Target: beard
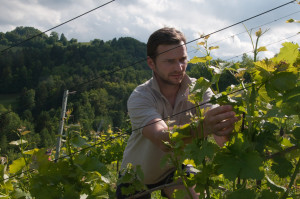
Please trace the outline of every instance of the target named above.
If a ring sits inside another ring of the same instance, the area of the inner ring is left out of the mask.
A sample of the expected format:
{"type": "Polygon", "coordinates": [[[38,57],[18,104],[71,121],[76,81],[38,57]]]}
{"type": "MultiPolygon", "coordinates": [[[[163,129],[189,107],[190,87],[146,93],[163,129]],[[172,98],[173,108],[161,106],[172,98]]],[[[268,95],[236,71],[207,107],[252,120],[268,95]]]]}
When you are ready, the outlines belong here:
{"type": "Polygon", "coordinates": [[[181,84],[182,81],[185,74],[185,72],[181,73],[174,73],[168,74],[168,76],[167,77],[163,76],[160,72],[159,74],[159,71],[153,73],[155,74],[155,75],[158,80],[163,83],[167,85],[177,86],[181,84]],[[178,81],[173,81],[170,79],[167,78],[170,77],[172,75],[178,75],[176,74],[181,75],[182,75],[181,79],[177,80],[178,81]]]}

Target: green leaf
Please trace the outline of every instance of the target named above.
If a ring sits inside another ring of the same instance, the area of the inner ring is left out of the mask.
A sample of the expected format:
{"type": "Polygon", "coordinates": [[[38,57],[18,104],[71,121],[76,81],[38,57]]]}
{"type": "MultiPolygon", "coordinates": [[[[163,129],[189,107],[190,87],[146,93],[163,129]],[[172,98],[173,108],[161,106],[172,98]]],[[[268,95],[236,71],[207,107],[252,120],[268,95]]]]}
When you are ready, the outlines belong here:
{"type": "Polygon", "coordinates": [[[201,45],[205,45],[205,42],[199,42],[196,44],[201,45]]]}
{"type": "Polygon", "coordinates": [[[79,198],[80,194],[78,190],[76,190],[76,184],[69,184],[73,182],[71,182],[67,184],[64,184],[64,192],[63,194],[64,198],[79,198]]]}
{"type": "Polygon", "coordinates": [[[290,139],[284,137],[281,142],[282,147],[287,148],[288,147],[292,147],[293,145],[290,140],[290,139]]]}
{"type": "Polygon", "coordinates": [[[286,92],[283,96],[283,102],[286,103],[295,103],[300,102],[300,87],[298,87],[300,86],[296,87],[286,92]]]}
{"type": "Polygon", "coordinates": [[[105,175],[108,171],[108,170],[104,164],[99,161],[96,157],[87,157],[83,165],[82,166],[83,169],[87,171],[98,171],[103,175],[105,175]]]}
{"type": "Polygon", "coordinates": [[[88,199],[92,199],[105,198],[109,198],[108,191],[107,193],[107,188],[108,188],[106,184],[104,185],[100,184],[96,184],[92,192],[93,193],[86,198],[88,199]]]}
{"type": "Polygon", "coordinates": [[[267,83],[266,81],[265,88],[265,89],[267,93],[270,98],[277,98],[279,96],[277,91],[275,90],[274,89],[271,83],[270,82],[269,80],[267,83]]]}
{"type": "Polygon", "coordinates": [[[25,166],[25,164],[26,166],[25,161],[23,157],[21,158],[20,158],[16,160],[13,161],[11,165],[9,165],[9,173],[14,174],[22,170],[25,166]]]}
{"type": "Polygon", "coordinates": [[[258,51],[256,52],[267,51],[267,48],[264,46],[260,47],[256,50],[258,51]]]}
{"type": "Polygon", "coordinates": [[[179,132],[179,134],[186,136],[190,136],[191,134],[191,128],[192,128],[190,124],[186,124],[177,129],[175,130],[179,132]]]}
{"type": "MultiPolygon", "coordinates": [[[[300,20],[298,20],[290,19],[285,22],[287,23],[295,23],[293,22],[297,23],[300,23],[300,20]]],[[[300,3],[300,2],[298,3],[299,5],[300,3]]]]}
{"type": "Polygon", "coordinates": [[[71,145],[75,147],[81,147],[89,145],[84,138],[83,138],[79,135],[77,135],[73,137],[70,142],[71,142],[71,145]]]}
{"type": "Polygon", "coordinates": [[[206,58],[207,57],[195,57],[193,58],[188,62],[194,64],[201,63],[205,63],[207,61],[206,58]]]}
{"type": "Polygon", "coordinates": [[[292,132],[292,133],[296,139],[300,140],[300,127],[298,126],[294,128],[292,132]]]}
{"type": "Polygon", "coordinates": [[[240,169],[243,165],[239,159],[233,155],[232,154],[224,153],[218,153],[215,158],[214,160],[217,165],[218,163],[217,170],[218,174],[223,174],[225,178],[226,178],[232,181],[236,179],[237,178],[240,171],[240,169]]]}
{"type": "Polygon", "coordinates": [[[212,159],[216,152],[218,148],[215,144],[208,141],[207,140],[203,141],[202,145],[199,147],[196,140],[189,144],[187,145],[184,150],[185,153],[188,158],[194,160],[195,164],[197,165],[201,164],[205,157],[212,159]]]}
{"type": "Polygon", "coordinates": [[[136,173],[139,180],[143,181],[144,177],[144,174],[140,165],[137,165],[136,168],[136,173]]]}
{"type": "Polygon", "coordinates": [[[214,84],[218,83],[221,76],[221,74],[215,74],[212,76],[211,83],[214,84]]]}
{"type": "Polygon", "coordinates": [[[262,159],[257,152],[253,151],[251,152],[246,153],[240,158],[242,158],[242,162],[243,166],[241,168],[240,177],[242,178],[249,179],[249,178],[258,180],[263,179],[264,175],[263,168],[262,169],[263,164],[263,160],[262,159]]]}
{"type": "Polygon", "coordinates": [[[278,199],[279,197],[276,193],[272,192],[269,190],[262,190],[261,193],[260,197],[257,199],[278,199]]]}
{"type": "Polygon", "coordinates": [[[256,198],[256,194],[254,190],[253,190],[242,188],[243,189],[239,189],[229,194],[228,197],[225,198],[229,199],[252,199],[256,198]]]}
{"type": "Polygon", "coordinates": [[[273,162],[271,168],[280,178],[285,178],[291,175],[291,170],[292,172],[293,167],[292,163],[285,158],[280,156],[276,156],[275,158],[274,156],[273,162]]]}
{"type": "Polygon", "coordinates": [[[34,149],[29,150],[22,152],[25,154],[31,155],[40,150],[41,149],[36,148],[34,149]]]}
{"type": "Polygon", "coordinates": [[[209,50],[219,49],[219,46],[212,46],[208,48],[210,49],[209,50]]]}
{"type": "Polygon", "coordinates": [[[283,92],[294,88],[296,85],[298,77],[298,75],[297,73],[287,72],[282,72],[275,75],[270,79],[269,86],[275,90],[279,92],[283,92]]]}
{"type": "Polygon", "coordinates": [[[195,164],[201,164],[202,160],[201,157],[198,156],[199,146],[197,144],[196,140],[193,140],[193,142],[189,144],[188,143],[184,149],[184,153],[185,152],[187,158],[192,159],[194,160],[195,164]]]}
{"type": "Polygon", "coordinates": [[[173,197],[176,198],[180,199],[181,198],[185,198],[187,194],[186,190],[175,190],[173,194],[173,197]]]}
{"type": "Polygon", "coordinates": [[[194,83],[193,83],[190,90],[191,90],[191,93],[193,93],[195,98],[195,101],[200,102],[204,101],[203,100],[203,97],[208,88],[211,86],[211,83],[206,79],[202,77],[201,77],[194,83]]]}
{"type": "Polygon", "coordinates": [[[296,20],[292,19],[288,19],[290,20],[286,20],[286,23],[292,23],[296,20]]]}
{"type": "Polygon", "coordinates": [[[23,135],[23,136],[31,132],[29,131],[25,131],[20,134],[23,135]]]}
{"type": "Polygon", "coordinates": [[[4,179],[5,167],[5,166],[1,164],[0,165],[0,181],[1,183],[4,179]]]}
{"type": "Polygon", "coordinates": [[[206,140],[205,139],[200,149],[199,154],[199,159],[203,159],[202,160],[206,157],[210,158],[211,159],[213,158],[215,154],[218,149],[218,146],[206,140]]]}
{"type": "Polygon", "coordinates": [[[299,52],[298,50],[299,46],[300,45],[296,44],[290,42],[286,42],[282,44],[284,46],[280,49],[280,53],[275,57],[273,59],[275,62],[280,63],[282,61],[284,61],[290,64],[294,63],[296,60],[298,56],[299,52]]]}
{"type": "Polygon", "coordinates": [[[27,198],[28,197],[29,199],[30,195],[30,194],[25,192],[19,188],[18,188],[14,189],[14,190],[11,194],[12,197],[16,199],[21,198],[27,198]]]}

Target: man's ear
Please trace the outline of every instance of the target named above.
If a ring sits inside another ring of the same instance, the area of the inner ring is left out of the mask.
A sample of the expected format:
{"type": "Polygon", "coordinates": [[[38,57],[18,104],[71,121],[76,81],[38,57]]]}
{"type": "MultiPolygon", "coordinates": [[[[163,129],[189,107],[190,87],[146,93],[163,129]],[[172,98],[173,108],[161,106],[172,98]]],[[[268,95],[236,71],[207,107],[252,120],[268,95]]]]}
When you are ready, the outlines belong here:
{"type": "Polygon", "coordinates": [[[153,59],[148,56],[147,59],[147,63],[150,68],[150,69],[154,70],[155,68],[155,63],[153,59]]]}

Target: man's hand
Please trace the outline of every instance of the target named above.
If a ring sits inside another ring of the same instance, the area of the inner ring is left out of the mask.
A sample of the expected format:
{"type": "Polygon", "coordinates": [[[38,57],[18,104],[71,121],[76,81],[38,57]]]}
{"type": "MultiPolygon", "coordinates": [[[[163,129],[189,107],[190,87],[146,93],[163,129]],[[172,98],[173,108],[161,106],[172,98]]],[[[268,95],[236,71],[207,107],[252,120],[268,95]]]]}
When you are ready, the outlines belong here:
{"type": "Polygon", "coordinates": [[[228,105],[223,105],[225,106],[220,106],[209,110],[205,115],[204,122],[204,134],[206,135],[213,134],[216,141],[218,145],[222,146],[226,141],[228,141],[230,133],[233,131],[234,127],[234,123],[238,121],[238,117],[235,117],[235,113],[232,109],[232,106],[228,105]]]}

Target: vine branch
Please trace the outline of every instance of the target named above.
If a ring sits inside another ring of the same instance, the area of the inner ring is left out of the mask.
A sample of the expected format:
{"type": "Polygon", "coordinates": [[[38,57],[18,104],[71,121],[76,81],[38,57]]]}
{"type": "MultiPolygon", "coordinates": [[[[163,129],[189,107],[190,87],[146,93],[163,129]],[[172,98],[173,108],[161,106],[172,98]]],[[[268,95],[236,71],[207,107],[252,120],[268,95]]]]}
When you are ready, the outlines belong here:
{"type": "Polygon", "coordinates": [[[175,186],[182,185],[184,184],[181,182],[171,182],[173,183],[166,184],[150,189],[136,194],[125,199],[135,199],[145,195],[153,192],[158,190],[162,190],[162,189],[175,186]]]}
{"type": "Polygon", "coordinates": [[[269,155],[265,158],[268,160],[269,159],[273,159],[274,157],[287,153],[297,149],[299,148],[297,146],[293,146],[288,148],[287,148],[282,151],[269,155]]]}

